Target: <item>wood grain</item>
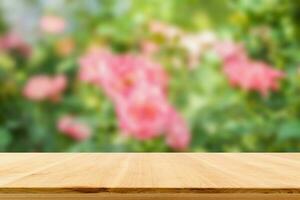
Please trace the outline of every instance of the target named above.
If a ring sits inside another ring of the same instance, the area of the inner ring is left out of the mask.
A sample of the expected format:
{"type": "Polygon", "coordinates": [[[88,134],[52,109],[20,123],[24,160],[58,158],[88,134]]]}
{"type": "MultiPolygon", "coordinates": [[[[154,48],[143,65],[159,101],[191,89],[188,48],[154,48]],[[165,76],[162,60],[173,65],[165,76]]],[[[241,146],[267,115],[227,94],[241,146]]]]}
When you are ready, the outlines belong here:
{"type": "Polygon", "coordinates": [[[244,153],[240,154],[230,153],[60,153],[56,154],[52,153],[1,153],[0,158],[0,199],[57,199],[109,199],[113,200],[120,199],[153,199],[233,199],[300,199],[300,153],[244,153]]]}

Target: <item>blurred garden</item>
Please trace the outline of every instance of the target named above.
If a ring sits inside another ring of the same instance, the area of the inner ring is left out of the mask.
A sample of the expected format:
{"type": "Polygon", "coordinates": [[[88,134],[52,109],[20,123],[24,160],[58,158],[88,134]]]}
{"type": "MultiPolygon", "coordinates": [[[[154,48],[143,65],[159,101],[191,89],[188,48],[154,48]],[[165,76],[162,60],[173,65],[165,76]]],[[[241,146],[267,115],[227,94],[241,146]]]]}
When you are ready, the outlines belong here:
{"type": "Polygon", "coordinates": [[[300,1],[280,0],[102,0],[0,0],[0,151],[5,152],[165,152],[171,151],[212,152],[257,152],[300,151],[300,26],[300,1]]]}

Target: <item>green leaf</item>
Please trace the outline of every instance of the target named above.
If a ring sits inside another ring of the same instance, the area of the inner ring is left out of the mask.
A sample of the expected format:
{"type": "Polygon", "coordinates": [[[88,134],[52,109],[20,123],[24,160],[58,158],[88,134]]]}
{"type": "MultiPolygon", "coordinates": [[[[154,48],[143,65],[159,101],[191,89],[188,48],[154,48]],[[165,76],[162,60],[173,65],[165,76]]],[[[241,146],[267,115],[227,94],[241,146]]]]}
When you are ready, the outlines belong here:
{"type": "Polygon", "coordinates": [[[290,121],[281,125],[279,129],[279,133],[278,138],[281,140],[298,139],[300,139],[300,121],[290,121]]]}
{"type": "Polygon", "coordinates": [[[7,147],[11,141],[12,138],[10,132],[7,130],[3,128],[0,128],[0,151],[5,151],[7,147]]]}

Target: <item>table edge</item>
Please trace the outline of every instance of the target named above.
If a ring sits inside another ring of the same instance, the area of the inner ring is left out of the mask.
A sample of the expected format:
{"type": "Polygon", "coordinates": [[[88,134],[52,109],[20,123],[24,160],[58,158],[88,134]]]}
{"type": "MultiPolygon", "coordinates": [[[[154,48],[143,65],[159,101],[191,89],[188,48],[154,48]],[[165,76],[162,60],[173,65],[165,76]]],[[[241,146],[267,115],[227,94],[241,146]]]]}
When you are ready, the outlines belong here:
{"type": "Polygon", "coordinates": [[[54,194],[59,193],[80,194],[81,193],[95,193],[93,194],[102,193],[120,193],[124,194],[129,193],[127,194],[146,193],[180,193],[199,194],[203,193],[216,194],[224,193],[225,194],[246,193],[265,194],[276,194],[280,193],[287,194],[300,194],[300,188],[124,188],[126,187],[118,188],[91,188],[83,187],[61,188],[55,188],[43,187],[29,188],[11,187],[7,188],[3,187],[0,187],[0,194],[15,193],[15,194],[20,193],[52,193],[54,194]]]}

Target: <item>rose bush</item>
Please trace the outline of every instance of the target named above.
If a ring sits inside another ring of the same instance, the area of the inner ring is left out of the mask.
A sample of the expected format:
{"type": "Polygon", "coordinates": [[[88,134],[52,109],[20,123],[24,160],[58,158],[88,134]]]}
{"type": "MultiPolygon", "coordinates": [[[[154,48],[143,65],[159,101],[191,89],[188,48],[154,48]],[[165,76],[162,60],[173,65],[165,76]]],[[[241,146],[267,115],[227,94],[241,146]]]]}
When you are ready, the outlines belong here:
{"type": "Polygon", "coordinates": [[[297,38],[299,34],[297,14],[300,4],[293,1],[282,1],[276,0],[251,2],[246,0],[231,1],[205,0],[166,1],[146,0],[95,0],[85,1],[43,0],[28,1],[2,0],[0,6],[0,151],[298,151],[300,135],[299,104],[299,58],[300,44],[297,38]]]}

